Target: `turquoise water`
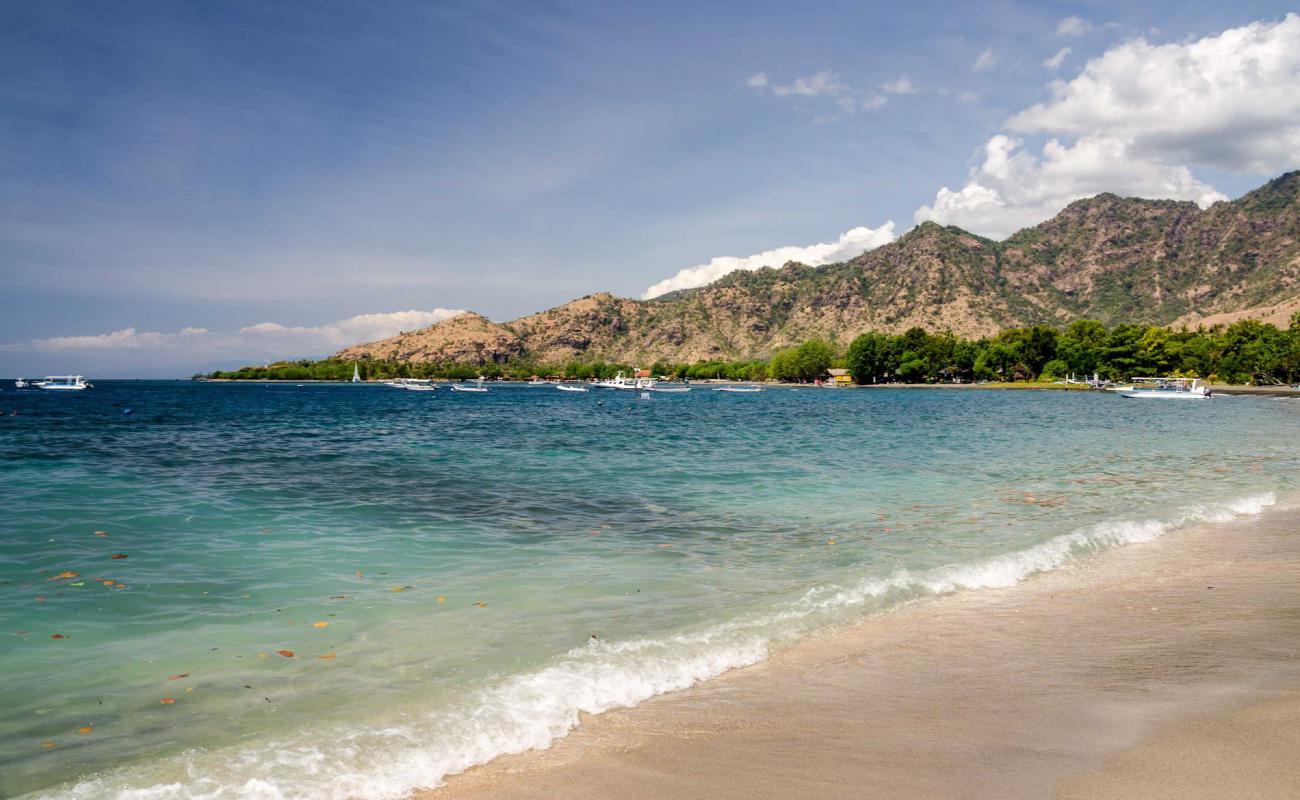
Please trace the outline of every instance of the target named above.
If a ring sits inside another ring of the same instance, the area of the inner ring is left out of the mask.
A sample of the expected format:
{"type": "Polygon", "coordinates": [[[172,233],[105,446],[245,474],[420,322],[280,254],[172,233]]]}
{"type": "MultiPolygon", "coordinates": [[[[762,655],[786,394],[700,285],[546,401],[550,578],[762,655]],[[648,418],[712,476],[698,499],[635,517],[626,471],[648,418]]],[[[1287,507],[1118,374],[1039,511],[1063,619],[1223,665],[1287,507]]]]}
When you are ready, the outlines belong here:
{"type": "Polygon", "coordinates": [[[549,387],[495,386],[487,395],[405,392],[379,386],[101,382],[83,394],[0,391],[0,440],[0,497],[0,795],[95,798],[394,798],[498,754],[546,745],[575,726],[578,712],[621,707],[764,658],[772,648],[824,625],[851,620],[926,594],[1011,584],[1091,550],[1147,539],[1191,521],[1227,519],[1290,500],[1300,484],[1300,402],[1267,398],[1216,398],[1208,402],[1132,401],[1104,393],[776,390],[745,396],[706,391],[643,400],[611,390],[569,395],[549,387]]]}

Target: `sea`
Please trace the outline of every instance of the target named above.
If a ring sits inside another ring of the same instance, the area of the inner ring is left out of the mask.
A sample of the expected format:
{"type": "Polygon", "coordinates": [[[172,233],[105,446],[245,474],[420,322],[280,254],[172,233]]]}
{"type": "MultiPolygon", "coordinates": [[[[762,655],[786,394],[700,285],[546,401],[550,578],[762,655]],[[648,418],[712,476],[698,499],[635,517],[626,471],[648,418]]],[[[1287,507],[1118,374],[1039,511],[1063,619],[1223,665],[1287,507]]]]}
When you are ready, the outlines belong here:
{"type": "Polygon", "coordinates": [[[635,704],[757,662],[809,634],[943,594],[1009,586],[1103,550],[1154,539],[1192,524],[1231,520],[1296,503],[1300,485],[1300,399],[1231,396],[1204,401],[1131,400],[1106,392],[776,388],[753,394],[715,393],[706,384],[676,395],[492,384],[488,393],[408,392],[380,385],[97,381],[83,393],[0,390],[0,797],[147,800],[395,799],[502,754],[546,747],[578,726],[580,716],[635,704]]]}

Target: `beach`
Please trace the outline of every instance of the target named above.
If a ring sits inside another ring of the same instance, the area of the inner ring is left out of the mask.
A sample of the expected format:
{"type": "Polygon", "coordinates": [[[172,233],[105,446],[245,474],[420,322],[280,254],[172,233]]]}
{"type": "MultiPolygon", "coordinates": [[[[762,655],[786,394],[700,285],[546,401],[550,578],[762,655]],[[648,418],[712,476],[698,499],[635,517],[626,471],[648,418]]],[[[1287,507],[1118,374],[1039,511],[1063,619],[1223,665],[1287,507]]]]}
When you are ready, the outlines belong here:
{"type": "Polygon", "coordinates": [[[450,779],[443,788],[420,795],[421,800],[480,798],[840,797],[1289,798],[1300,796],[1300,593],[1300,536],[1293,510],[1282,504],[1256,518],[1191,527],[1159,538],[1090,556],[1010,588],[967,592],[922,600],[862,622],[825,631],[775,653],[770,660],[635,707],[584,719],[580,729],[548,750],[509,756],[450,779]]]}

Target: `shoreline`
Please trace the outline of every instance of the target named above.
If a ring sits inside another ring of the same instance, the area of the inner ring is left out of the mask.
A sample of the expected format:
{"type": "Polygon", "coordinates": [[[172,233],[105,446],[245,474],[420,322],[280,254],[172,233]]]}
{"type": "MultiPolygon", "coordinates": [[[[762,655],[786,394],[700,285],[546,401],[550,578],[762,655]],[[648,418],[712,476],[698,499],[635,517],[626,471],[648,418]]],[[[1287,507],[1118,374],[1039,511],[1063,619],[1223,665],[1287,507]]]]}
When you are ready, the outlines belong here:
{"type": "Polygon", "coordinates": [[[920,601],[860,622],[820,632],[778,651],[761,663],[627,709],[584,717],[579,729],[544,750],[503,757],[449,778],[441,788],[416,793],[418,800],[466,798],[615,797],[1051,797],[1090,798],[1152,796],[1152,785],[1181,787],[1167,796],[1293,797],[1300,793],[1295,767],[1276,750],[1300,737],[1300,599],[1294,589],[1300,573],[1300,531],[1284,505],[1249,519],[1194,527],[1086,557],[1010,588],[963,592],[920,601]],[[1259,743],[1251,771],[1209,768],[1225,735],[1259,743]]]}

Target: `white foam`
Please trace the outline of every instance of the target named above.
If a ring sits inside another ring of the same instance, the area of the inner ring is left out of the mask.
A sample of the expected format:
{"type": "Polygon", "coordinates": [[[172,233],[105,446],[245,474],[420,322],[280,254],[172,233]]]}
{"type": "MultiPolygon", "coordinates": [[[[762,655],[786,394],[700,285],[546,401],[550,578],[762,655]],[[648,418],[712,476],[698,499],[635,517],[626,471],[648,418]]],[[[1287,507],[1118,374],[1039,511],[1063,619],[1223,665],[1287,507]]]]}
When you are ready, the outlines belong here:
{"type": "Polygon", "coordinates": [[[1170,519],[1104,521],[1017,552],[966,565],[953,565],[916,573],[899,570],[886,577],[866,578],[854,586],[817,588],[777,613],[732,620],[702,631],[657,639],[590,643],[567,653],[542,670],[510,677],[452,707],[393,727],[304,732],[295,739],[210,753],[190,752],[158,766],[152,781],[146,774],[123,772],[97,777],[42,797],[133,800],[399,800],[416,788],[436,786],[451,775],[505,754],[546,747],[578,726],[580,712],[592,714],[637,704],[653,696],[680,689],[765,659],[772,644],[871,607],[887,594],[905,598],[970,589],[1012,586],[1035,573],[1059,568],[1076,555],[1152,539],[1194,521],[1220,522],[1258,513],[1277,502],[1272,493],[1188,509],[1170,519]]]}

